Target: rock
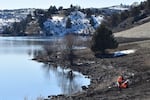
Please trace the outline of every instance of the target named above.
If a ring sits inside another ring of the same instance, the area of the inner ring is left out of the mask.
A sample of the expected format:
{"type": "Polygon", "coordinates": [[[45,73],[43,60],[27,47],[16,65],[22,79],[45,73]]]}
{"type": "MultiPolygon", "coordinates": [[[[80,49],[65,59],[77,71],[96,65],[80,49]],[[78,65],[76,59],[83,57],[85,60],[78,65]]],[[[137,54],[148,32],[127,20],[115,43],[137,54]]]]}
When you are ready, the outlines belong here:
{"type": "Polygon", "coordinates": [[[82,90],[87,90],[88,88],[86,86],[82,86],[82,90]]]}

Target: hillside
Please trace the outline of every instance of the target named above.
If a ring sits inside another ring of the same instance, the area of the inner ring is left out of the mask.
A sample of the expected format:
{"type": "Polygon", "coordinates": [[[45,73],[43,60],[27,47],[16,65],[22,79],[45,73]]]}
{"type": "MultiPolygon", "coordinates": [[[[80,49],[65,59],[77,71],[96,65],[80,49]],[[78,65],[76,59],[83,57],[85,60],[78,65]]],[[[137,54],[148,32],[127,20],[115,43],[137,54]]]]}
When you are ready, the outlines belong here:
{"type": "Polygon", "coordinates": [[[90,19],[85,16],[87,15],[79,11],[73,11],[75,12],[71,12],[70,15],[66,16],[67,17],[53,16],[52,19],[48,19],[48,20],[44,22],[44,28],[47,33],[54,35],[58,35],[63,36],[65,34],[70,33],[79,34],[88,35],[93,34],[93,31],[94,33],[96,27],[98,27],[101,23],[102,19],[103,21],[103,16],[98,16],[92,15],[91,19],[93,20],[94,26],[91,25],[90,20],[90,19]],[[69,22],[70,24],[68,29],[67,27],[67,22],[69,18],[70,22],[69,22]]]}
{"type": "Polygon", "coordinates": [[[129,50],[133,49],[137,51],[134,53],[119,57],[112,57],[106,58],[108,57],[100,58],[96,58],[90,54],[92,54],[93,53],[89,49],[81,50],[78,55],[78,52],[77,54],[79,60],[80,58],[80,62],[84,62],[82,64],[78,66],[78,65],[73,66],[72,69],[75,70],[79,71],[86,75],[88,75],[91,79],[91,83],[89,87],[82,92],[69,96],[63,95],[53,97],[51,100],[103,100],[149,100],[150,96],[150,65],[149,61],[150,55],[150,40],[146,41],[145,42],[143,38],[148,37],[150,37],[149,30],[150,26],[150,22],[141,25],[133,28],[122,32],[116,33],[115,34],[116,37],[131,38],[135,42],[130,43],[126,43],[126,41],[124,41],[122,45],[121,45],[116,49],[111,51],[111,52],[123,50],[129,50]],[[119,90],[116,85],[116,81],[118,76],[122,74],[125,78],[125,79],[129,79],[129,87],[120,91],[119,90]],[[142,38],[143,41],[137,42],[136,41],[135,37],[138,38],[142,38]],[[89,63],[89,62],[93,62],[94,63],[89,63]]]}
{"type": "Polygon", "coordinates": [[[150,22],[147,22],[147,23],[140,25],[136,27],[132,28],[128,30],[123,31],[116,33],[114,33],[115,37],[131,38],[150,38],[150,22]]]}
{"type": "Polygon", "coordinates": [[[27,17],[28,14],[33,14],[33,13],[35,9],[25,8],[27,9],[21,9],[7,10],[0,10],[0,33],[3,32],[4,28],[7,27],[11,26],[13,23],[18,22],[19,22],[27,17]]]}
{"type": "Polygon", "coordinates": [[[101,23],[105,16],[110,16],[115,13],[119,13],[129,9],[130,7],[131,6],[121,5],[117,5],[113,6],[104,8],[87,8],[83,9],[79,7],[75,6],[65,9],[58,9],[54,6],[50,6],[50,8],[48,9],[25,9],[5,10],[0,10],[0,32],[1,34],[16,35],[29,35],[25,33],[30,33],[28,34],[32,35],[32,31],[34,36],[35,34],[33,33],[40,34],[37,32],[43,33],[44,37],[46,35],[63,35],[67,33],[73,33],[83,35],[92,35],[95,30],[101,23]],[[35,20],[38,25],[34,30],[30,31],[31,30],[27,31],[29,27],[33,27],[32,25],[30,26],[30,22],[31,23],[35,22],[35,20]],[[70,28],[66,28],[66,24],[68,19],[72,20],[71,21],[71,26],[70,28]],[[23,26],[26,29],[22,29],[23,26]],[[39,30],[39,25],[41,29],[39,30]],[[16,30],[16,26],[18,26],[17,28],[16,30]]]}

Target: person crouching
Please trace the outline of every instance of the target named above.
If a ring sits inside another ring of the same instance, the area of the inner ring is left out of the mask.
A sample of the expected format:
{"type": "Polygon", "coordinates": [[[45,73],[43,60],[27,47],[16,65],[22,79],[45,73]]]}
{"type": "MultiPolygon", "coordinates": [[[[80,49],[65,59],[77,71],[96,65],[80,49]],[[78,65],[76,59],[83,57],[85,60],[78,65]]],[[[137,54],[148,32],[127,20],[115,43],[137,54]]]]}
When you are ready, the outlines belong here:
{"type": "Polygon", "coordinates": [[[125,81],[122,75],[118,77],[117,80],[117,85],[119,89],[119,90],[124,89],[128,87],[128,84],[129,80],[128,79],[126,80],[125,81]]]}

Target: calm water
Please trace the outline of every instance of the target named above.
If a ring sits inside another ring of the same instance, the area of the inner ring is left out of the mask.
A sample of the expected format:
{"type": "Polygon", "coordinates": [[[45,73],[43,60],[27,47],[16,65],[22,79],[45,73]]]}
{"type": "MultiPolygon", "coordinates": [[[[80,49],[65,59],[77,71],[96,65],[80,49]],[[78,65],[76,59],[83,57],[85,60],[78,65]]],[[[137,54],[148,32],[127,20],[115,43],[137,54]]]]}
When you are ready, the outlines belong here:
{"type": "Polygon", "coordinates": [[[73,72],[74,76],[72,79],[72,77],[68,77],[68,71],[70,70],[66,70],[62,69],[58,66],[45,65],[45,64],[30,60],[33,58],[34,50],[36,50],[41,49],[43,44],[46,43],[53,41],[53,39],[32,38],[14,37],[0,37],[0,100],[24,100],[24,98],[28,98],[28,100],[36,100],[37,97],[42,96],[47,97],[48,95],[67,94],[74,93],[80,91],[81,91],[81,86],[90,84],[90,79],[85,78],[82,74],[77,72],[73,72]]]}

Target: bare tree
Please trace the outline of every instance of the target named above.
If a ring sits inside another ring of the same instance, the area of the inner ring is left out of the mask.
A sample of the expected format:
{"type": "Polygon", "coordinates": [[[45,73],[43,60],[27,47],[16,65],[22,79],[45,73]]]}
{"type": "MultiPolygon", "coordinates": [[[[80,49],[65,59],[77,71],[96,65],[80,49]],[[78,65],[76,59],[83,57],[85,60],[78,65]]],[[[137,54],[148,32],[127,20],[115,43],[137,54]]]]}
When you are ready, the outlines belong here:
{"type": "Polygon", "coordinates": [[[70,33],[71,34],[67,34],[64,38],[64,46],[65,44],[64,54],[65,58],[70,62],[70,65],[73,65],[74,55],[73,48],[76,42],[75,35],[70,33]]]}

